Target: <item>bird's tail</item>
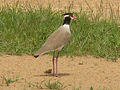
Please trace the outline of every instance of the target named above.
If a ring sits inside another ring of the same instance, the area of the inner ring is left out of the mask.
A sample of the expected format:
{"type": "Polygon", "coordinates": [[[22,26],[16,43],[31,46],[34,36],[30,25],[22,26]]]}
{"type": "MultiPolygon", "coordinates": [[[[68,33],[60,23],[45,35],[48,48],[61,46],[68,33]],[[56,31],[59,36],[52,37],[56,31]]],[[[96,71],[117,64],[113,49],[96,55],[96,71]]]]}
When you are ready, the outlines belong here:
{"type": "Polygon", "coordinates": [[[35,58],[39,57],[39,56],[44,54],[45,53],[49,51],[43,48],[40,48],[34,55],[35,58]]]}

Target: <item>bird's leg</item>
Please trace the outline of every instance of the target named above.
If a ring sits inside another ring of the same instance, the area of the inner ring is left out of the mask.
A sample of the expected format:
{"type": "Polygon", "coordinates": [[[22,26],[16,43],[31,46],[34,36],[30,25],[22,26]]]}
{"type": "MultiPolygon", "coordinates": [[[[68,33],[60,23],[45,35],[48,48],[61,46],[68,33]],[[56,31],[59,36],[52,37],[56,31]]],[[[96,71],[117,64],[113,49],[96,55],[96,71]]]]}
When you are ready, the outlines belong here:
{"type": "Polygon", "coordinates": [[[58,75],[57,70],[57,66],[59,54],[59,50],[58,53],[56,57],[56,78],[58,75]]]}
{"type": "Polygon", "coordinates": [[[55,54],[55,50],[53,53],[53,77],[55,74],[55,66],[54,62],[55,54]]]}

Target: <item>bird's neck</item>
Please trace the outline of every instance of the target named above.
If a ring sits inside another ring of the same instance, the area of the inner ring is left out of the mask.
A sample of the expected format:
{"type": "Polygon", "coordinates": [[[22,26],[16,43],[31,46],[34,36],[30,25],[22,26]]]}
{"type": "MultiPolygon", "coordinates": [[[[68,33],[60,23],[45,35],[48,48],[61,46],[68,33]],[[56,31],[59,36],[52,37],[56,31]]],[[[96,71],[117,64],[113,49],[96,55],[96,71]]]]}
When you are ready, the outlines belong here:
{"type": "Polygon", "coordinates": [[[65,17],[63,25],[66,24],[66,25],[70,25],[71,18],[69,17],[65,17]]]}
{"type": "Polygon", "coordinates": [[[70,29],[69,24],[63,24],[63,28],[64,26],[65,28],[70,29]]]}

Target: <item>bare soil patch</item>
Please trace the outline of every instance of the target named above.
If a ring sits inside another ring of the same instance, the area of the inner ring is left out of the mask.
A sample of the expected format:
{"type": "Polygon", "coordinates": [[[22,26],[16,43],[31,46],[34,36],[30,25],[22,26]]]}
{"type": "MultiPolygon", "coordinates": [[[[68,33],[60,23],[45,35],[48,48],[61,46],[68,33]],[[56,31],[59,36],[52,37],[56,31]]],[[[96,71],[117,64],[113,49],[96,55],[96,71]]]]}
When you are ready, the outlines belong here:
{"type": "MultiPolygon", "coordinates": [[[[35,87],[29,87],[29,83],[39,83],[44,80],[50,80],[50,79],[54,80],[58,80],[65,85],[68,86],[65,90],[72,90],[74,86],[75,87],[80,87],[80,90],[89,90],[91,86],[96,90],[100,88],[106,88],[110,90],[119,90],[120,88],[120,70],[119,68],[120,64],[120,60],[119,60],[116,62],[106,61],[105,59],[99,58],[95,58],[90,56],[76,57],[70,58],[72,57],[61,57],[59,58],[58,67],[59,77],[54,77],[50,74],[45,74],[44,72],[49,69],[52,69],[52,56],[46,55],[40,56],[40,57],[36,59],[32,56],[28,55],[17,56],[13,55],[2,55],[4,56],[0,56],[0,90],[39,90],[35,87]],[[3,76],[7,78],[15,79],[17,75],[18,76],[19,80],[15,82],[10,84],[10,86],[6,86],[4,79],[3,81],[3,76]]],[[[45,90],[47,89],[42,89],[45,90]]]]}

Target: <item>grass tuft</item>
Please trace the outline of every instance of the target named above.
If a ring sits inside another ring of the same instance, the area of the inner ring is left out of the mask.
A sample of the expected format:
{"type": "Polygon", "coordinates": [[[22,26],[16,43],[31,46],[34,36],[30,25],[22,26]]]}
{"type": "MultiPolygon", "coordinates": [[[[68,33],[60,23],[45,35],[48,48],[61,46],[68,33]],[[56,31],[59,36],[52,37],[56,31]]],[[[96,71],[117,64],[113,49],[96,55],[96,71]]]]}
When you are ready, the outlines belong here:
{"type": "Polygon", "coordinates": [[[60,82],[59,81],[51,82],[51,80],[49,80],[49,81],[45,83],[45,87],[49,89],[56,90],[63,90],[67,87],[65,86],[60,82]]]}
{"type": "Polygon", "coordinates": [[[60,82],[58,81],[54,81],[51,79],[47,81],[44,80],[39,83],[33,83],[29,82],[28,84],[30,88],[31,87],[41,89],[45,89],[58,90],[63,90],[67,87],[65,86],[60,82]]]}
{"type": "Polygon", "coordinates": [[[17,76],[15,80],[12,80],[14,79],[4,77],[4,80],[7,86],[11,85],[10,84],[15,82],[18,81],[18,77],[17,76]]]}

